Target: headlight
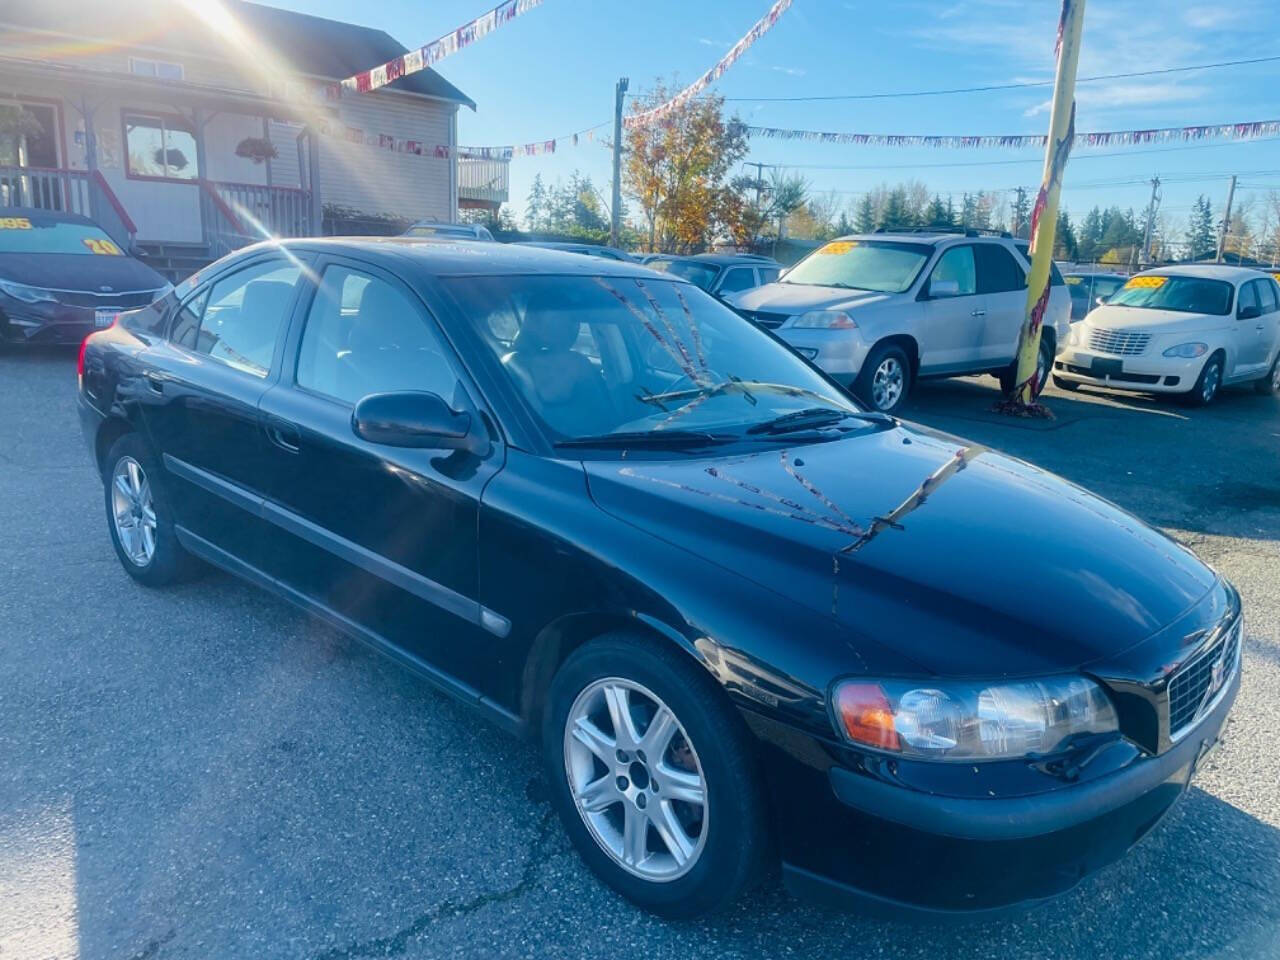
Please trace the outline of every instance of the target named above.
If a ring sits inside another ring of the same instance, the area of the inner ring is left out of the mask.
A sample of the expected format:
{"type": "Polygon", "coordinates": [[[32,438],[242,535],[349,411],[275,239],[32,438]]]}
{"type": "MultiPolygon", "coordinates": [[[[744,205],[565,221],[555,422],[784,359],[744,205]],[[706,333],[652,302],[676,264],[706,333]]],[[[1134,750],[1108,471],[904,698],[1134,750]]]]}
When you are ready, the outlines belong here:
{"type": "Polygon", "coordinates": [[[1076,346],[1083,342],[1084,336],[1082,331],[1083,327],[1083,323],[1079,321],[1071,324],[1065,345],[1076,346]]]}
{"type": "Polygon", "coordinates": [[[796,317],[792,325],[793,327],[802,328],[848,329],[857,327],[857,325],[849,314],[843,311],[816,310],[807,312],[796,317]]]}
{"type": "Polygon", "coordinates": [[[1065,748],[1073,737],[1118,731],[1115,710],[1100,686],[1079,675],[1027,681],[987,684],[969,682],[920,684],[904,681],[846,681],[836,686],[833,696],[836,724],[843,737],[853,743],[919,759],[972,762],[1050,754],[1065,748]]]}
{"type": "Polygon", "coordinates": [[[50,291],[7,280],[0,279],[0,290],[9,296],[26,303],[49,302],[56,302],[56,298],[50,291]]]}
{"type": "Polygon", "coordinates": [[[1208,350],[1207,344],[1200,342],[1188,342],[1171,347],[1162,352],[1165,357],[1178,358],[1196,358],[1204,355],[1208,350]]]}

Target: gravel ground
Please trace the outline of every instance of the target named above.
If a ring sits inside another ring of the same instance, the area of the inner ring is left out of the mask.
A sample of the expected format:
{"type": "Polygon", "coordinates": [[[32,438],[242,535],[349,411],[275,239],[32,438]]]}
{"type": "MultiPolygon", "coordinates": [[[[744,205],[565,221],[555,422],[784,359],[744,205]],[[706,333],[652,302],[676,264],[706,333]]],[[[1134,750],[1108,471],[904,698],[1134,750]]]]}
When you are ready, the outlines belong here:
{"type": "Polygon", "coordinates": [[[120,569],[108,542],[100,491],[75,424],[73,354],[34,352],[0,357],[0,743],[0,957],[142,958],[573,957],[615,954],[645,958],[817,956],[950,957],[1280,957],[1280,465],[1280,400],[1231,391],[1203,413],[1118,395],[1050,393],[1055,422],[1011,421],[988,414],[994,383],[983,378],[928,385],[917,391],[908,416],[1024,457],[1106,495],[1191,546],[1238,585],[1247,603],[1245,678],[1226,741],[1171,816],[1127,858],[1046,907],[1012,919],[944,925],[877,919],[800,904],[770,885],[727,914],[699,923],[667,924],[642,915],[595,882],[573,854],[549,810],[532,747],[504,736],[378,657],[249,586],[219,574],[161,593],[136,586],[120,569]]]}

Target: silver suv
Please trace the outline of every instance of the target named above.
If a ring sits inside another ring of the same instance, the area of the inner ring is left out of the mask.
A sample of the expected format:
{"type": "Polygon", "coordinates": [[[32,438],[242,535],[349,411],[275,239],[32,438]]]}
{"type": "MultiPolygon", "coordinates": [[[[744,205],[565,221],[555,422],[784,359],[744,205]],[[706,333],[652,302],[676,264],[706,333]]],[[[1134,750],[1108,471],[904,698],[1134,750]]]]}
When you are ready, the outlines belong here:
{"type": "MultiPolygon", "coordinates": [[[[845,237],[829,242],[798,263],[777,282],[746,291],[728,300],[739,312],[777,335],[877,410],[892,413],[900,409],[917,378],[989,373],[1011,386],[1016,346],[1025,308],[1028,262],[1025,241],[968,231],[964,233],[926,232],[878,233],[845,237]]],[[[1049,305],[1044,322],[1037,383],[1044,386],[1058,346],[1065,343],[1070,323],[1070,297],[1060,273],[1052,266],[1049,305]]]]}

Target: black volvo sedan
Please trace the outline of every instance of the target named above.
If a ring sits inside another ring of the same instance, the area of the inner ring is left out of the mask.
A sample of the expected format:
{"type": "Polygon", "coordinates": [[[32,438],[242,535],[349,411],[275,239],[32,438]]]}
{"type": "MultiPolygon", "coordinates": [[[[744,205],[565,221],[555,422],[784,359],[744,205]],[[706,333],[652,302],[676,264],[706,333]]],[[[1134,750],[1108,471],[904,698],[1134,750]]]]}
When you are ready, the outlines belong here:
{"type": "Polygon", "coordinates": [[[93,331],[109,326],[118,312],[145,306],[166,293],[171,285],[157,272],[119,247],[94,221],[73,213],[24,208],[0,208],[0,349],[7,344],[78,344],[93,331]]]}
{"type": "Polygon", "coordinates": [[[1116,507],[1038,469],[968,442],[861,409],[847,394],[776,340],[689,283],[625,264],[523,247],[393,240],[303,240],[248,248],[189,279],[168,297],[88,339],[80,361],[79,411],[103,488],[108,529],[124,569],[143,585],[162,586],[206,561],[264,587],[387,654],[511,730],[540,738],[554,803],[581,856],[603,880],[648,910],[674,918],[728,904],[778,859],[790,890],[951,912],[994,909],[1052,897],[1125,852],[1163,817],[1219,737],[1239,686],[1242,616],[1237,592],[1189,552],[1116,507]]]}

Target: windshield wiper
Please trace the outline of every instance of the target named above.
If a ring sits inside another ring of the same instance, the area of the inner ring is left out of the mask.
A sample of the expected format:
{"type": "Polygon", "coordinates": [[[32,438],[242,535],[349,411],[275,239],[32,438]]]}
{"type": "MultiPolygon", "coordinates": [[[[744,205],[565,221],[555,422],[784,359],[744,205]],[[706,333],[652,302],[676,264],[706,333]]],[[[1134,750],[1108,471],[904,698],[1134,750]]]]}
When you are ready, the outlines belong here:
{"type": "Polygon", "coordinates": [[[730,435],[688,430],[651,430],[647,431],[627,431],[570,438],[556,442],[554,446],[558,448],[571,447],[633,447],[676,448],[727,443],[736,438],[730,435]]]}
{"type": "Polygon", "coordinates": [[[745,432],[751,435],[780,433],[821,428],[834,425],[845,419],[853,418],[872,423],[891,425],[895,423],[892,417],[878,412],[856,412],[827,407],[814,407],[801,409],[749,427],[745,432]]]}

